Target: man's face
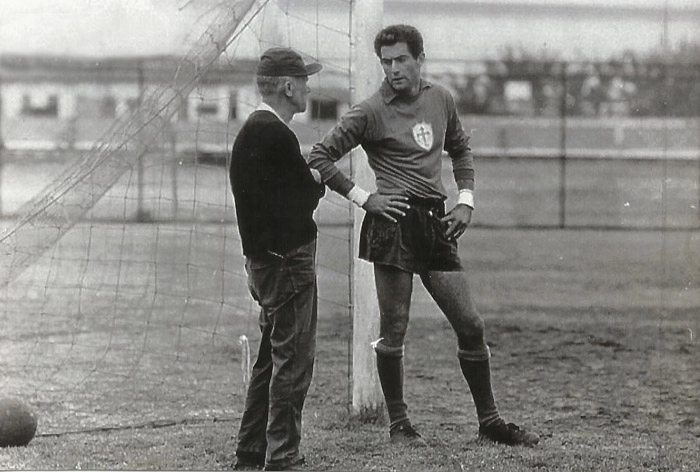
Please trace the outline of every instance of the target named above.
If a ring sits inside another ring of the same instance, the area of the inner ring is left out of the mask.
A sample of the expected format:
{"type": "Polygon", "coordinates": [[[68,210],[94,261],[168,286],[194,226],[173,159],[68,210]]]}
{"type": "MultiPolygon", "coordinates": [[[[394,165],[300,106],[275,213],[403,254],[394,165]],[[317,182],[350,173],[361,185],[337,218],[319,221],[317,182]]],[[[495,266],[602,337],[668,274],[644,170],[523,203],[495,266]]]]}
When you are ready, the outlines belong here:
{"type": "Polygon", "coordinates": [[[292,92],[291,101],[295,105],[296,109],[295,113],[302,113],[306,110],[307,104],[307,100],[310,89],[308,86],[308,77],[304,76],[299,77],[292,77],[293,88],[292,92]]]}
{"type": "Polygon", "coordinates": [[[422,52],[417,58],[413,58],[405,42],[400,42],[393,45],[381,47],[381,64],[386,78],[391,87],[399,94],[409,94],[417,90],[420,82],[420,73],[421,67],[424,61],[424,55],[422,52]]]}

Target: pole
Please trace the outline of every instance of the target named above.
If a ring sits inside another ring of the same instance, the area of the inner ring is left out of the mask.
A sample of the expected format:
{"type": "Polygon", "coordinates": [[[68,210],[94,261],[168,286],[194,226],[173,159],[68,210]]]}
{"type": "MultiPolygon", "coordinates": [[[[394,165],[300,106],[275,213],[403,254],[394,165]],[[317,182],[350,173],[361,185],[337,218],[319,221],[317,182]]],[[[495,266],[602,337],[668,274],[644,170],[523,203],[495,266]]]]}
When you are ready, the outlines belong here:
{"type": "Polygon", "coordinates": [[[3,188],[3,183],[2,183],[4,160],[3,161],[4,147],[4,143],[2,130],[3,120],[2,86],[2,81],[0,77],[0,217],[2,216],[3,204],[2,194],[3,188]]]}
{"type": "MultiPolygon", "coordinates": [[[[371,344],[379,334],[379,311],[374,288],[374,277],[371,264],[358,260],[358,247],[357,240],[364,211],[353,206],[351,217],[353,223],[350,241],[351,304],[350,309],[353,323],[352,350],[352,407],[353,413],[367,419],[382,418],[384,401],[376,369],[375,353],[371,344]]],[[[373,47],[374,36],[382,28],[383,0],[351,0],[350,60],[350,76],[351,100],[353,104],[365,99],[377,90],[381,82],[381,74],[373,47]]],[[[365,152],[358,148],[351,153],[351,177],[357,185],[370,191],[375,187],[374,180],[365,152]]]]}
{"type": "Polygon", "coordinates": [[[566,228],[566,167],[567,161],[566,157],[567,153],[567,96],[568,92],[567,69],[567,62],[563,62],[561,68],[562,92],[560,112],[561,115],[560,120],[561,124],[560,129],[560,170],[559,205],[559,228],[566,228]]]}
{"type": "MultiPolygon", "coordinates": [[[[144,206],[144,155],[139,155],[137,162],[137,205],[136,218],[137,222],[142,222],[146,220],[146,216],[144,206]]],[[[139,109],[143,103],[143,99],[145,91],[145,86],[144,65],[143,60],[139,60],[137,71],[138,93],[137,105],[139,109]]]]}
{"type": "Polygon", "coordinates": [[[167,128],[169,137],[169,146],[167,146],[170,155],[169,158],[171,173],[172,212],[172,219],[175,221],[178,217],[178,169],[177,140],[176,130],[174,128],[172,124],[167,128]]]}

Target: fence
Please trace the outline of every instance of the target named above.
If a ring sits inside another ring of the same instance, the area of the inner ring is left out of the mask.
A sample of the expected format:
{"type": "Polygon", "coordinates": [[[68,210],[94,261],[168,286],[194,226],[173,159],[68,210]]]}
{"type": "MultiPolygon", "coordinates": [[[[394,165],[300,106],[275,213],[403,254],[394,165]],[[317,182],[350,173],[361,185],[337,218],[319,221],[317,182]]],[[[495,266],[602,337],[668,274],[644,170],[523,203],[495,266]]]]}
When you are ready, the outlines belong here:
{"type": "Polygon", "coordinates": [[[454,94],[466,128],[470,129],[476,154],[481,157],[479,183],[487,214],[476,220],[482,224],[516,226],[671,228],[698,228],[700,222],[700,64],[688,62],[641,61],[628,53],[621,59],[601,63],[549,61],[510,58],[502,61],[466,63],[462,72],[435,74],[434,80],[447,84],[454,94]],[[496,196],[501,191],[512,196],[505,200],[496,196]]]}
{"type": "MultiPolygon", "coordinates": [[[[471,134],[477,174],[475,226],[511,227],[694,229],[700,227],[700,90],[700,67],[626,62],[598,64],[522,61],[467,63],[463,72],[428,76],[450,88],[455,95],[465,129],[471,134]]],[[[134,221],[169,220],[228,221],[233,217],[225,165],[226,158],[241,121],[220,122],[212,119],[174,121],[161,149],[155,149],[94,208],[90,217],[107,219],[126,218],[134,221]]],[[[3,117],[0,132],[6,147],[0,150],[0,216],[8,218],[78,155],[92,146],[110,124],[109,120],[32,117],[3,117]]],[[[305,151],[335,122],[292,123],[305,151]]],[[[347,224],[341,198],[340,203],[322,207],[317,215],[321,223],[347,224]]],[[[455,193],[446,158],[445,177],[449,193],[455,193]]]]}
{"type": "MultiPolygon", "coordinates": [[[[621,228],[649,228],[684,229],[700,227],[700,148],[697,142],[699,120],[611,119],[593,121],[589,118],[568,119],[566,131],[568,142],[580,144],[561,148],[559,121],[554,119],[475,116],[462,117],[464,126],[471,132],[477,175],[475,225],[498,227],[621,228]]],[[[132,221],[171,220],[226,221],[234,217],[225,166],[227,151],[205,142],[197,149],[210,151],[194,154],[190,148],[193,143],[186,142],[145,156],[139,167],[123,177],[92,211],[91,218],[110,219],[125,218],[132,221]]],[[[0,158],[0,210],[5,218],[11,218],[14,212],[79,155],[77,150],[17,151],[5,149],[0,158]]],[[[334,204],[319,210],[318,218],[322,224],[343,224],[348,214],[334,204]]],[[[451,194],[455,192],[449,161],[445,158],[444,179],[451,194]]],[[[305,149],[316,139],[300,130],[305,149]]],[[[348,163],[346,158],[339,163],[347,169],[348,163]]],[[[339,199],[330,192],[325,199],[339,199]]]]}

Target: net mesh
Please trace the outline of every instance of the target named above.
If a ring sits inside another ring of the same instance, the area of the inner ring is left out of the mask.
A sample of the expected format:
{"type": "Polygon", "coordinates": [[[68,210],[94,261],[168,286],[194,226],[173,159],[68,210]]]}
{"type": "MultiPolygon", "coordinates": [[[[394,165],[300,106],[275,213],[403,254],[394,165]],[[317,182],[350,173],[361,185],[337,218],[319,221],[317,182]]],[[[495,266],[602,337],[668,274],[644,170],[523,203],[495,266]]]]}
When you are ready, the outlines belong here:
{"type": "MultiPolygon", "coordinates": [[[[15,188],[4,192],[0,252],[0,393],[24,398],[39,410],[41,435],[199,418],[234,418],[241,411],[251,356],[257,337],[257,308],[248,293],[226,166],[235,132],[258,102],[250,69],[261,51],[273,45],[289,46],[324,65],[324,73],[310,79],[313,100],[306,114],[297,116],[292,123],[305,153],[336,116],[327,110],[347,105],[349,24],[350,7],[347,1],[315,1],[309,2],[240,0],[236,2],[192,1],[173,8],[192,19],[190,49],[180,58],[145,59],[139,63],[133,107],[104,125],[102,134],[90,137],[91,120],[71,119],[72,141],[68,149],[54,149],[47,155],[30,150],[3,149],[3,182],[15,188]]],[[[348,313],[350,211],[344,199],[328,194],[316,214],[319,226],[320,313],[348,313]]]]}

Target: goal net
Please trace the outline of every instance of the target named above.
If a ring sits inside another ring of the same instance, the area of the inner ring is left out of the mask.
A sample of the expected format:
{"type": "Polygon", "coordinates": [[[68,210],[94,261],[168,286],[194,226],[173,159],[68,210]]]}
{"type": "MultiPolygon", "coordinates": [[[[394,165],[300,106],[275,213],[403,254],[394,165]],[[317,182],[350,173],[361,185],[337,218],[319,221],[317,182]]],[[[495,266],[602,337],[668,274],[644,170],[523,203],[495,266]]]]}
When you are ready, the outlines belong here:
{"type": "MultiPolygon", "coordinates": [[[[102,82],[82,83],[78,63],[74,85],[55,86],[57,94],[75,105],[53,124],[69,130],[43,150],[14,146],[12,133],[3,133],[0,254],[0,394],[24,398],[39,414],[39,436],[176,421],[238,419],[258,333],[258,309],[248,293],[227,170],[230,148],[238,128],[258,103],[251,73],[261,52],[271,46],[290,46],[324,66],[323,72],[310,78],[311,102],[305,114],[296,116],[292,124],[306,153],[349,104],[350,6],[348,0],[236,0],[193,0],[169,3],[173,16],[186,19],[188,34],[181,57],[106,58],[93,74],[103,74],[102,82]],[[79,105],[90,100],[114,105],[110,120],[86,118],[79,105]]],[[[336,316],[349,316],[352,214],[346,201],[329,191],[318,209],[320,312],[336,316]]],[[[12,116],[3,116],[3,127],[12,128],[12,116]]],[[[42,121],[36,121],[40,133],[46,132],[42,121]]]]}

